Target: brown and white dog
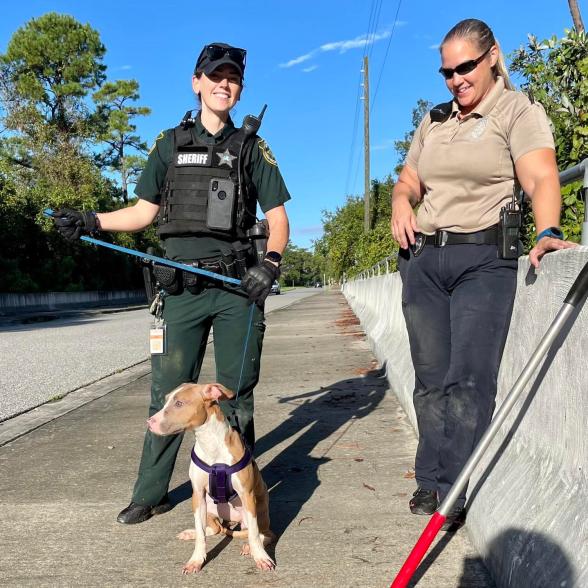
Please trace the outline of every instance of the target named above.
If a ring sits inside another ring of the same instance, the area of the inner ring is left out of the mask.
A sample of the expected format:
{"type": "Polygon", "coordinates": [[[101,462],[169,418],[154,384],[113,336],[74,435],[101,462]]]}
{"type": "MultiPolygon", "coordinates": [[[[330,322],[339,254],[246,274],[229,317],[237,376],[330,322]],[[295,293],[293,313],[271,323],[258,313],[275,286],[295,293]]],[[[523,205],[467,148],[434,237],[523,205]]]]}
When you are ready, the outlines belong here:
{"type": "MultiPolygon", "coordinates": [[[[196,529],[189,529],[179,534],[178,539],[195,540],[195,548],[190,560],[183,566],[183,573],[188,574],[200,571],[206,559],[205,536],[223,534],[240,538],[248,538],[248,543],[242,547],[241,555],[251,555],[260,570],[272,570],[276,565],[264,548],[276,538],[269,527],[269,500],[267,487],[253,458],[247,466],[230,476],[233,487],[239,497],[229,503],[215,505],[208,495],[209,490],[209,475],[191,460],[189,471],[193,492],[192,504],[196,529]],[[240,523],[243,531],[234,531],[222,525],[220,519],[230,523],[240,523]]],[[[239,433],[230,427],[217,401],[234,398],[234,393],[220,384],[215,383],[202,385],[190,383],[181,385],[167,395],[164,407],[147,421],[150,431],[159,435],[168,435],[191,429],[195,435],[194,453],[204,462],[210,465],[220,463],[232,465],[238,462],[245,454],[245,447],[239,433]]]]}

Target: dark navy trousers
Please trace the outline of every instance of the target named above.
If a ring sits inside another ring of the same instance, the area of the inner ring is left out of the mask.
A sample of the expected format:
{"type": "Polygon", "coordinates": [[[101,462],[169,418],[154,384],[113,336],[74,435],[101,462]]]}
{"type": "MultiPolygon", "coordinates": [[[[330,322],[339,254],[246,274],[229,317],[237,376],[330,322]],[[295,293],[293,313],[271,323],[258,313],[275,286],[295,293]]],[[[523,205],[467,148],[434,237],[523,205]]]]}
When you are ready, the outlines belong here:
{"type": "MultiPolygon", "coordinates": [[[[517,260],[498,259],[496,245],[457,244],[438,248],[427,245],[416,258],[409,250],[400,250],[399,269],[403,283],[402,306],[408,332],[415,375],[414,404],[419,431],[418,447],[415,462],[416,481],[420,487],[438,491],[440,500],[444,499],[490,422],[494,410],[498,370],[507,333],[516,289],[517,260]]],[[[465,489],[456,506],[463,506],[465,502],[465,489]]]]}

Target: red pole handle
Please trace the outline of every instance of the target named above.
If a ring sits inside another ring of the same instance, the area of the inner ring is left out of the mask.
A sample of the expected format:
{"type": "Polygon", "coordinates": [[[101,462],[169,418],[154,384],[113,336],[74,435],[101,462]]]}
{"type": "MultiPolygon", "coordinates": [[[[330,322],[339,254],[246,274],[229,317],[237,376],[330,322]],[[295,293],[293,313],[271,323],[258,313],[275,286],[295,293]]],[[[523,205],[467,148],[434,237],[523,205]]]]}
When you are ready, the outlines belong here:
{"type": "Polygon", "coordinates": [[[432,516],[417,542],[400,570],[389,588],[406,588],[415,571],[444,523],[447,517],[436,511],[432,516]]]}

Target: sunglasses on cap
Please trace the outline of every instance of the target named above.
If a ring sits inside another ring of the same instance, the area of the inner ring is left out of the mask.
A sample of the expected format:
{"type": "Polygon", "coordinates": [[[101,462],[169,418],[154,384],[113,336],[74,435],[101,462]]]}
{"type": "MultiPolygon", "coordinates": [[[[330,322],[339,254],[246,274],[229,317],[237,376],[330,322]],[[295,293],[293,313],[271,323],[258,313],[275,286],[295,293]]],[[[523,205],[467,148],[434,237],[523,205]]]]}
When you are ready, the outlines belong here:
{"type": "Polygon", "coordinates": [[[215,61],[227,56],[233,61],[240,64],[244,67],[246,58],[246,50],[244,49],[232,47],[224,47],[212,44],[205,47],[202,52],[198,61],[199,63],[205,55],[207,56],[210,61],[215,61]]]}
{"type": "Polygon", "coordinates": [[[461,76],[465,75],[473,71],[489,52],[491,50],[492,46],[476,59],[466,61],[460,64],[454,68],[445,68],[441,67],[438,71],[442,74],[444,78],[448,80],[452,78],[455,72],[456,73],[461,76]]]}

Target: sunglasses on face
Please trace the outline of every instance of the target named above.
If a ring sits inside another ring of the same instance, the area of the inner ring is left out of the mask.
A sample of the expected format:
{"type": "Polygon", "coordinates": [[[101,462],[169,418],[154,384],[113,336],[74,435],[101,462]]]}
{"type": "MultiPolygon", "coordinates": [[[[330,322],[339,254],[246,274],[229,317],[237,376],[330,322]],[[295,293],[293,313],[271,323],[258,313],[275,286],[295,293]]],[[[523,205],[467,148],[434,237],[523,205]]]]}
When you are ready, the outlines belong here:
{"type": "Polygon", "coordinates": [[[245,49],[230,47],[232,48],[227,48],[214,45],[209,45],[204,48],[199,61],[201,60],[205,53],[210,61],[215,61],[227,55],[231,60],[245,67],[246,53],[245,49]]]}
{"type": "Polygon", "coordinates": [[[444,78],[448,80],[452,78],[455,72],[456,73],[461,76],[471,73],[484,58],[489,52],[492,47],[491,45],[482,55],[480,55],[477,59],[469,60],[460,64],[454,68],[445,68],[441,67],[438,71],[442,74],[444,78]]]}

